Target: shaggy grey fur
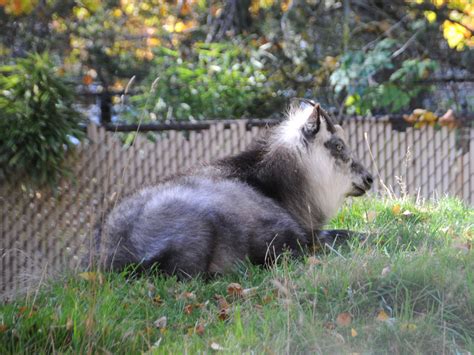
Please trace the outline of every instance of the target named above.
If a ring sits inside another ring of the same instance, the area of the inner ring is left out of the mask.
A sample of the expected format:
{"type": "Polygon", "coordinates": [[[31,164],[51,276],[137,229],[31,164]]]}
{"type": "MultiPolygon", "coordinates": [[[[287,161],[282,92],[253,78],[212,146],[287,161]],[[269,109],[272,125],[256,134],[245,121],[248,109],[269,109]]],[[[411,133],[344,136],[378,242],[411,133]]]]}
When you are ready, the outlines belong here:
{"type": "MultiPolygon", "coordinates": [[[[316,176],[308,176],[317,169],[303,166],[313,148],[324,146],[321,154],[326,155],[324,159],[334,165],[334,174],[348,180],[344,191],[333,191],[338,196],[360,195],[370,188],[372,178],[365,168],[353,159],[342,137],[338,137],[338,129],[318,104],[310,112],[301,110],[289,113],[289,120],[303,118],[301,127],[288,121],[288,129],[295,129],[296,138],[294,142],[286,138],[285,122],[270,130],[247,150],[238,155],[226,158],[154,186],[145,188],[122,200],[109,214],[99,236],[102,265],[107,269],[120,270],[129,265],[134,264],[146,269],[154,265],[167,274],[189,275],[223,273],[231,269],[237,262],[247,259],[256,264],[268,264],[286,250],[297,256],[317,242],[319,231],[335,211],[329,212],[325,201],[332,198],[330,193],[325,193],[325,197],[318,196],[318,182],[326,180],[316,176]]],[[[322,233],[321,238],[331,238],[331,233],[322,233]]]]}

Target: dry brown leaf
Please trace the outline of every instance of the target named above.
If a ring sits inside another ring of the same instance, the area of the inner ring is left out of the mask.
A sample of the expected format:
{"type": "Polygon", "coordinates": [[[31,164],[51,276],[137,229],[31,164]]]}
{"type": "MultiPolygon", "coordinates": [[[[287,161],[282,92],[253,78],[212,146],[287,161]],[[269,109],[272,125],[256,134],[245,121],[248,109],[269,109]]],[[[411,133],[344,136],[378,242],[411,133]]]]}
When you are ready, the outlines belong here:
{"type": "Polygon", "coordinates": [[[7,331],[8,330],[8,326],[4,324],[0,324],[0,333],[3,333],[7,331]]]}
{"type": "Polygon", "coordinates": [[[263,304],[267,304],[273,301],[274,300],[274,296],[270,294],[267,295],[266,295],[262,298],[262,302],[263,304]]]}
{"type": "Polygon", "coordinates": [[[154,321],[154,323],[153,323],[155,327],[161,329],[166,327],[167,323],[167,317],[165,316],[163,316],[154,321]]]}
{"type": "Polygon", "coordinates": [[[71,317],[68,317],[67,319],[66,326],[66,330],[69,331],[73,328],[73,321],[71,317]]]}
{"type": "Polygon", "coordinates": [[[380,321],[386,321],[390,318],[388,314],[383,310],[380,310],[377,315],[376,319],[380,321]]]}
{"type": "Polygon", "coordinates": [[[348,326],[350,325],[352,321],[352,317],[350,313],[346,312],[342,312],[344,313],[339,314],[336,319],[336,324],[343,327],[348,326]]]}
{"type": "Polygon", "coordinates": [[[98,272],[83,272],[78,274],[79,277],[85,280],[93,282],[98,281],[101,285],[104,281],[104,278],[102,274],[98,272]]]}
{"type": "Polygon", "coordinates": [[[314,256],[310,256],[309,255],[308,260],[309,265],[321,265],[322,263],[322,261],[314,256]]]}
{"type": "Polygon", "coordinates": [[[335,329],[336,325],[332,322],[327,322],[323,324],[323,327],[327,329],[331,330],[335,329]]]}
{"type": "Polygon", "coordinates": [[[205,331],[205,326],[201,323],[199,323],[195,328],[195,333],[199,335],[203,335],[205,331]]]}
{"type": "Polygon", "coordinates": [[[193,305],[191,304],[189,304],[185,306],[184,309],[184,313],[188,315],[190,315],[193,311],[193,305]]]}
{"type": "Polygon", "coordinates": [[[192,300],[196,299],[196,295],[192,292],[184,291],[186,292],[183,292],[176,297],[178,301],[179,300],[192,300]]]}
{"type": "Polygon", "coordinates": [[[356,337],[358,334],[358,332],[353,328],[351,328],[351,335],[352,337],[356,337]]]}
{"type": "Polygon", "coordinates": [[[219,315],[219,319],[222,320],[226,320],[229,316],[230,311],[229,309],[229,305],[225,298],[223,296],[219,295],[215,295],[214,297],[217,301],[218,303],[219,315]]]}
{"type": "Polygon", "coordinates": [[[237,283],[230,283],[227,287],[227,293],[229,296],[236,297],[241,297],[243,294],[243,289],[241,285],[237,283]]]}

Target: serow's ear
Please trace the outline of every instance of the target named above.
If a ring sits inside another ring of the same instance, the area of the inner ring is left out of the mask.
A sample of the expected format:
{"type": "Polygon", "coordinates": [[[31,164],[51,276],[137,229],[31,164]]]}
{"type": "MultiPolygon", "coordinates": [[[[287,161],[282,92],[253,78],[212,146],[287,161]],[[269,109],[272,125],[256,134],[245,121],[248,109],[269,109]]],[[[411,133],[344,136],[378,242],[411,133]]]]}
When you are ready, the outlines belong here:
{"type": "Polygon", "coordinates": [[[321,108],[319,104],[316,104],[313,109],[313,110],[307,120],[303,127],[303,134],[307,140],[315,137],[318,132],[319,132],[321,124],[321,108]]]}

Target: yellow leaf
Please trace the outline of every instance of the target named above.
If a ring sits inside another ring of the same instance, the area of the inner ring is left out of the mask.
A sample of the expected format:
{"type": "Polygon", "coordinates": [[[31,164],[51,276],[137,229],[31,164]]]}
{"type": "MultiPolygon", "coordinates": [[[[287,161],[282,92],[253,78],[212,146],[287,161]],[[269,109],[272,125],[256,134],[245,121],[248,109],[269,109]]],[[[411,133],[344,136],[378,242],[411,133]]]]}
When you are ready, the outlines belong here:
{"type": "Polygon", "coordinates": [[[121,17],[123,13],[122,12],[119,8],[116,8],[113,12],[113,16],[116,17],[121,17]]]}
{"type": "Polygon", "coordinates": [[[183,31],[186,27],[184,23],[182,21],[178,21],[175,25],[174,28],[175,32],[179,33],[183,31]]]}
{"type": "Polygon", "coordinates": [[[383,310],[380,310],[377,315],[376,319],[380,321],[386,321],[390,318],[388,314],[383,310]]]}
{"type": "Polygon", "coordinates": [[[401,206],[399,204],[395,204],[392,208],[392,213],[396,215],[399,215],[401,211],[401,206]]]}
{"type": "Polygon", "coordinates": [[[101,274],[97,272],[84,272],[77,275],[84,280],[91,281],[98,281],[99,283],[103,283],[104,280],[102,274],[101,274]]]}
{"type": "Polygon", "coordinates": [[[353,328],[351,328],[351,335],[352,337],[356,337],[358,334],[358,332],[353,328]]]}
{"type": "Polygon", "coordinates": [[[161,43],[160,39],[155,37],[152,37],[147,39],[147,45],[151,47],[159,46],[161,43]]]}
{"type": "Polygon", "coordinates": [[[436,13],[433,11],[424,11],[424,15],[430,24],[436,21],[437,17],[436,13]]]}
{"type": "Polygon", "coordinates": [[[404,323],[400,325],[400,329],[407,331],[415,331],[417,328],[416,324],[412,323],[404,323]]]}
{"type": "Polygon", "coordinates": [[[350,325],[352,321],[352,317],[350,313],[346,312],[342,312],[344,313],[339,314],[336,319],[336,322],[338,326],[342,326],[343,327],[348,326],[350,325]]]}

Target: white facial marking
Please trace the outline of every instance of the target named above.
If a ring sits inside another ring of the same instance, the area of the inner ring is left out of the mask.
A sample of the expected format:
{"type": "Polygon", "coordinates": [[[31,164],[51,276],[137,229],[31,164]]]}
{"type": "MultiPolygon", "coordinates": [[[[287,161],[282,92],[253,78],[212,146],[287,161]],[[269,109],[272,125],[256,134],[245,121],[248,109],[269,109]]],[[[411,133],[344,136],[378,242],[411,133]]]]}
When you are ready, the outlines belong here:
{"type": "MultiPolygon", "coordinates": [[[[305,172],[308,183],[308,191],[304,191],[305,195],[303,200],[310,201],[324,213],[327,220],[335,215],[342,204],[345,197],[352,187],[351,176],[349,170],[345,171],[336,165],[334,159],[324,144],[332,135],[327,129],[327,125],[325,119],[321,117],[321,126],[313,141],[305,148],[301,130],[313,111],[313,107],[309,106],[304,106],[306,107],[289,112],[288,119],[277,128],[275,141],[273,143],[275,148],[283,145],[295,151],[302,151],[305,153],[300,155],[302,166],[305,172]]],[[[342,138],[343,136],[342,128],[336,127],[336,134],[342,138]]],[[[306,225],[310,225],[313,221],[309,220],[306,225]]],[[[310,211],[307,218],[311,219],[310,211]]]]}

